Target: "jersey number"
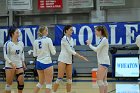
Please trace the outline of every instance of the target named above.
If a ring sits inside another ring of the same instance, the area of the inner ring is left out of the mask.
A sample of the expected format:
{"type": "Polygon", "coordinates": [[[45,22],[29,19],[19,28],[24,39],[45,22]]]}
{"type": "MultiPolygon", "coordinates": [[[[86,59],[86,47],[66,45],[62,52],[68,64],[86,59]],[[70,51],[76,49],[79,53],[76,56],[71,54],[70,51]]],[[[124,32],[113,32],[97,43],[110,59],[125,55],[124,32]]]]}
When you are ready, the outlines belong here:
{"type": "Polygon", "coordinates": [[[16,54],[19,54],[20,50],[16,50],[16,54]]]}
{"type": "Polygon", "coordinates": [[[43,48],[42,47],[42,42],[40,41],[38,42],[39,46],[39,49],[43,48]]]}

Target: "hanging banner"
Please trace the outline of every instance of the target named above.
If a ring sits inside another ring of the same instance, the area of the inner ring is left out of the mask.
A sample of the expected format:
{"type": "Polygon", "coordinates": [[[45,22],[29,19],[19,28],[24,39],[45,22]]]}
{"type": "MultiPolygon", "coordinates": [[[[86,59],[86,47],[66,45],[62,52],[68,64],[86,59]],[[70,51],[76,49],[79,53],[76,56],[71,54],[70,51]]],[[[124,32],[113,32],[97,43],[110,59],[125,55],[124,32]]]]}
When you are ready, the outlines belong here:
{"type": "Polygon", "coordinates": [[[125,0],[99,0],[99,5],[102,6],[124,6],[125,4],[125,0]]]}
{"type": "Polygon", "coordinates": [[[90,8],[94,7],[94,3],[93,0],[68,0],[68,7],[71,8],[90,8]]]}
{"type": "MultiPolygon", "coordinates": [[[[73,27],[73,34],[72,36],[74,40],[76,46],[77,45],[84,45],[87,43],[84,41],[89,40],[91,41],[93,45],[96,44],[98,44],[99,38],[96,37],[95,32],[95,27],[99,25],[103,25],[106,26],[107,29],[109,34],[109,44],[112,45],[132,44],[135,43],[136,39],[136,38],[139,34],[140,36],[140,22],[129,23],[125,22],[121,22],[117,23],[107,23],[101,24],[103,23],[95,24],[74,24],[73,27]]],[[[19,40],[21,40],[23,41],[25,46],[32,46],[32,45],[34,41],[37,37],[37,32],[39,27],[38,25],[36,26],[21,26],[18,28],[21,34],[20,35],[19,40]]],[[[55,35],[55,40],[53,41],[54,45],[61,45],[61,41],[64,25],[56,25],[55,28],[55,32],[54,37],[55,35]]],[[[0,47],[2,47],[4,43],[4,41],[7,35],[8,29],[8,27],[7,27],[3,26],[5,27],[0,27],[0,47]]]]}
{"type": "Polygon", "coordinates": [[[28,10],[32,10],[32,0],[7,0],[8,11],[9,10],[19,11],[24,10],[22,11],[28,10]]]}
{"type": "MultiPolygon", "coordinates": [[[[95,32],[95,27],[99,25],[105,25],[108,30],[109,36],[108,40],[109,38],[109,44],[111,45],[115,45],[130,44],[135,43],[136,39],[137,36],[140,35],[140,23],[132,23],[121,22],[117,23],[108,23],[100,24],[102,23],[98,24],[74,24],[73,27],[73,34],[72,36],[74,40],[76,46],[77,45],[84,45],[86,44],[86,40],[90,40],[94,46],[94,44],[98,44],[99,38],[96,37],[95,32]]],[[[55,41],[54,41],[56,45],[60,45],[61,44],[61,40],[63,31],[64,25],[56,25],[55,28],[55,41]]]]}
{"type": "Polygon", "coordinates": [[[38,9],[61,9],[63,6],[62,0],[38,0],[38,9]]]}

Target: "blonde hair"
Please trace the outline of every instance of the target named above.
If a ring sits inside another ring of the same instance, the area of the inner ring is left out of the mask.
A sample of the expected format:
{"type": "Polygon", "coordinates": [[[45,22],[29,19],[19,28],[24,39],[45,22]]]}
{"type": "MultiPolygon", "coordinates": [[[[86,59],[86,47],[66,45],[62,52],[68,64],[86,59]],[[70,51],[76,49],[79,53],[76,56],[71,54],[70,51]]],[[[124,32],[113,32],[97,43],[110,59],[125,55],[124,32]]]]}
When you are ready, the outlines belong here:
{"type": "Polygon", "coordinates": [[[38,31],[38,36],[41,37],[43,36],[43,31],[46,30],[48,31],[48,27],[46,26],[40,26],[39,30],[38,31]]]}
{"type": "Polygon", "coordinates": [[[107,38],[108,38],[108,32],[106,27],[104,26],[98,26],[95,28],[97,31],[101,31],[102,35],[103,36],[107,38]]]}

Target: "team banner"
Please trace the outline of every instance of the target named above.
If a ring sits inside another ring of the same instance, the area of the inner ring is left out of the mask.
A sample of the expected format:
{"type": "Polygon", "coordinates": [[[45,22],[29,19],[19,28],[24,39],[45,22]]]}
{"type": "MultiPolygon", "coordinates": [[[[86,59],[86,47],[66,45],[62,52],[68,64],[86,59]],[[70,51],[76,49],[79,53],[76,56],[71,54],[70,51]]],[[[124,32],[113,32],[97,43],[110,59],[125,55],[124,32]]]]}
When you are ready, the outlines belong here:
{"type": "MultiPolygon", "coordinates": [[[[125,22],[120,22],[118,23],[107,23],[91,24],[74,24],[73,27],[73,34],[72,36],[76,45],[85,45],[86,43],[85,41],[88,39],[89,40],[93,43],[91,44],[98,44],[99,38],[96,37],[95,32],[95,27],[99,25],[103,25],[106,26],[107,29],[109,34],[109,44],[111,45],[115,45],[130,44],[135,43],[136,39],[136,38],[140,33],[140,22],[135,22],[131,23],[125,22]]],[[[60,45],[62,36],[62,32],[63,32],[64,25],[56,25],[55,28],[55,41],[54,41],[56,45],[60,45]]]]}
{"type": "MultiPolygon", "coordinates": [[[[99,25],[104,25],[108,29],[109,37],[109,41],[110,45],[118,45],[127,44],[131,44],[135,43],[136,39],[137,36],[140,35],[140,22],[135,22],[131,23],[125,22],[121,22],[117,23],[107,23],[101,24],[103,23],[95,24],[74,24],[73,27],[73,34],[72,36],[74,40],[76,46],[77,45],[84,45],[87,43],[85,42],[88,38],[92,43],[93,44],[98,44],[99,38],[96,37],[95,32],[95,27],[99,25]]],[[[37,25],[35,26],[22,26],[18,27],[19,31],[20,31],[20,35],[19,40],[21,40],[23,41],[25,46],[32,46],[32,45],[34,41],[37,37],[37,33],[39,26],[37,25]]],[[[54,45],[59,45],[61,44],[61,40],[63,31],[64,25],[57,25],[56,24],[54,32],[55,31],[54,37],[55,35],[54,45]]],[[[4,26],[5,27],[0,27],[0,47],[2,47],[4,43],[4,41],[7,35],[8,29],[8,27],[4,26]]],[[[50,31],[49,33],[52,35],[50,31]]]]}

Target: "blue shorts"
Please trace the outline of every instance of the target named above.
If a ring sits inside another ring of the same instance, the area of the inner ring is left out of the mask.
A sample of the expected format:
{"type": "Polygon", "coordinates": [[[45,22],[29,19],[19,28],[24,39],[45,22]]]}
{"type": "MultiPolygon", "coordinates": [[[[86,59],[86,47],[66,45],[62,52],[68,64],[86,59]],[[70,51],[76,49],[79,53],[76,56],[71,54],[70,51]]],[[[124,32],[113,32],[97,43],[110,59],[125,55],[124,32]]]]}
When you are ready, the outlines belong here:
{"type": "Polygon", "coordinates": [[[54,65],[53,64],[53,63],[48,64],[44,64],[38,61],[36,61],[36,66],[35,66],[37,70],[44,70],[54,65]]]}
{"type": "Polygon", "coordinates": [[[109,68],[109,65],[107,64],[100,64],[100,65],[105,67],[108,68],[109,68]]]}

